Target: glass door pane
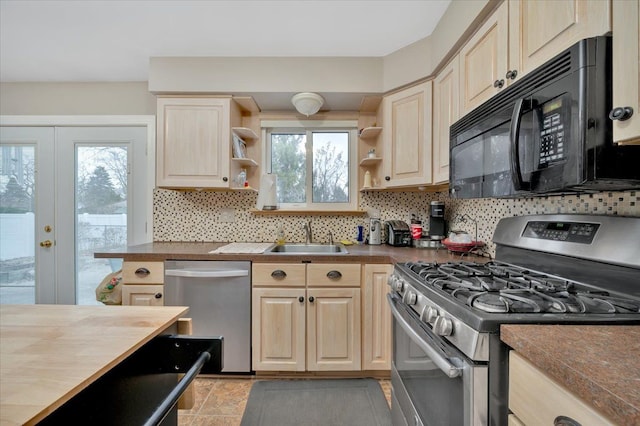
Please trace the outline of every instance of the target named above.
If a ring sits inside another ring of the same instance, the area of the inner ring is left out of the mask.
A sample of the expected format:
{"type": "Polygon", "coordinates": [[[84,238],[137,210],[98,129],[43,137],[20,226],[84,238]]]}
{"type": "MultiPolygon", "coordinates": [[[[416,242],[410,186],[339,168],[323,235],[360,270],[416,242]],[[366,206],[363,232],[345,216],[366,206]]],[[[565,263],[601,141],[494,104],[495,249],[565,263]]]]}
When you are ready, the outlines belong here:
{"type": "Polygon", "coordinates": [[[2,304],[35,304],[35,299],[35,221],[35,145],[17,145],[3,144],[0,148],[0,298],[2,304]]]}
{"type": "Polygon", "coordinates": [[[127,220],[128,146],[118,146],[76,145],[76,156],[75,208],[76,214],[76,262],[77,268],[76,303],[82,305],[102,305],[96,301],[95,288],[107,274],[121,269],[122,260],[118,259],[95,259],[93,253],[127,245],[127,220]]]}

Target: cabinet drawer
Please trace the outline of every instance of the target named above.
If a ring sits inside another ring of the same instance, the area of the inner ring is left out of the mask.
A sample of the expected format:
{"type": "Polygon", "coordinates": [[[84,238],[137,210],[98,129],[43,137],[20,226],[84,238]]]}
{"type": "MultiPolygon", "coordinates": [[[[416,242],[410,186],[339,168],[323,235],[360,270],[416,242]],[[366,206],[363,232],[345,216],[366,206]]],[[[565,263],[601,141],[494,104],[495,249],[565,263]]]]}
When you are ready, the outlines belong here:
{"type": "Polygon", "coordinates": [[[361,282],[361,264],[307,264],[307,282],[308,287],[359,287],[361,282]]]}
{"type": "Polygon", "coordinates": [[[150,306],[163,306],[164,304],[163,285],[124,285],[122,289],[122,301],[123,305],[150,306]]]}
{"type": "Polygon", "coordinates": [[[547,376],[544,372],[516,353],[511,350],[509,358],[509,408],[524,425],[553,425],[555,419],[559,416],[569,417],[584,426],[595,425],[613,425],[592,408],[568,390],[547,376]]]}
{"type": "Polygon", "coordinates": [[[299,287],[305,287],[305,264],[280,264],[276,263],[262,264],[253,263],[252,268],[252,282],[253,286],[299,287]]]}
{"type": "Polygon", "coordinates": [[[123,262],[123,282],[126,284],[160,284],[164,283],[164,262],[123,262]]]}

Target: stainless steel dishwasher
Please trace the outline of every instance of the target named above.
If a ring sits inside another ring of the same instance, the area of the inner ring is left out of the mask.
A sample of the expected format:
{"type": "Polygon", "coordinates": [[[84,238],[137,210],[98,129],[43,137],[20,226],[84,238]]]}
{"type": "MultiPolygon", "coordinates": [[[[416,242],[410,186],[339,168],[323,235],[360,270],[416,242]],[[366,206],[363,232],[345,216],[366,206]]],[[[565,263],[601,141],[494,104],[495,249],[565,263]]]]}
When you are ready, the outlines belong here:
{"type": "Polygon", "coordinates": [[[251,263],[247,261],[165,261],[165,305],[174,306],[188,306],[190,309],[187,316],[193,319],[193,336],[223,336],[223,373],[242,373],[251,371],[251,263]]]}

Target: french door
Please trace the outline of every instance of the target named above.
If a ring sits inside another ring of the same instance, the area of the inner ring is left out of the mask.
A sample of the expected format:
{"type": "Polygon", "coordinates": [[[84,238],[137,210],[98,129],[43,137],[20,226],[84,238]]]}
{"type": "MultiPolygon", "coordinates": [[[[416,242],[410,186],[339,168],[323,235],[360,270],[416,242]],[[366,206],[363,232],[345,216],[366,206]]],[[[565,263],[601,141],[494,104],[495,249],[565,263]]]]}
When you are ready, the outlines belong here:
{"type": "Polygon", "coordinates": [[[24,303],[95,304],[95,288],[107,273],[120,269],[118,260],[94,259],[93,252],[149,241],[148,211],[151,207],[147,167],[147,126],[83,127],[27,127],[1,126],[0,134],[0,303],[24,303]]]}

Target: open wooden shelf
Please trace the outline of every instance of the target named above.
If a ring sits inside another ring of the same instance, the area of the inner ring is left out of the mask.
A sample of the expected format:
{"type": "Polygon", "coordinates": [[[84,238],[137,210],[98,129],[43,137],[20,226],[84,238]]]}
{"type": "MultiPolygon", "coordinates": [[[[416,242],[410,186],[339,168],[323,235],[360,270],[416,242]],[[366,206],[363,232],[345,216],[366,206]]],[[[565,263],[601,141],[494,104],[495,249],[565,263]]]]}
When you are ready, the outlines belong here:
{"type": "Polygon", "coordinates": [[[236,134],[238,136],[243,139],[257,139],[258,135],[250,128],[242,127],[232,127],[232,132],[236,134]]]}
{"type": "Polygon", "coordinates": [[[372,138],[376,137],[381,133],[382,129],[382,127],[367,127],[362,129],[359,133],[359,137],[363,139],[372,138]]]}
{"type": "Polygon", "coordinates": [[[359,164],[361,166],[372,166],[378,164],[382,161],[382,158],[378,157],[374,157],[374,158],[367,157],[367,158],[362,159],[359,164]]]}
{"type": "Polygon", "coordinates": [[[232,161],[237,163],[242,166],[249,167],[257,167],[258,163],[254,160],[249,158],[232,158],[232,161]]]}

